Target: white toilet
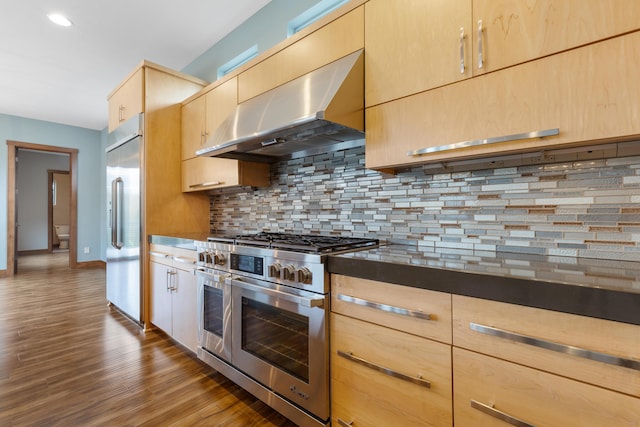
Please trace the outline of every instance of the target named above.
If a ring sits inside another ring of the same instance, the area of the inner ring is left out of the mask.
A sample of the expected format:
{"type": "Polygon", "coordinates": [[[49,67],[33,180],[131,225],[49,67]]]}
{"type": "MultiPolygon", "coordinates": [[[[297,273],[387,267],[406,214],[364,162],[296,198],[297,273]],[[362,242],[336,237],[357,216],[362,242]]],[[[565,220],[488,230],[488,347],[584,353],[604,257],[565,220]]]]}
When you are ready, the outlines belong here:
{"type": "Polygon", "coordinates": [[[58,238],[59,242],[59,248],[62,249],[68,249],[69,239],[69,225],[55,225],[56,234],[58,238]]]}

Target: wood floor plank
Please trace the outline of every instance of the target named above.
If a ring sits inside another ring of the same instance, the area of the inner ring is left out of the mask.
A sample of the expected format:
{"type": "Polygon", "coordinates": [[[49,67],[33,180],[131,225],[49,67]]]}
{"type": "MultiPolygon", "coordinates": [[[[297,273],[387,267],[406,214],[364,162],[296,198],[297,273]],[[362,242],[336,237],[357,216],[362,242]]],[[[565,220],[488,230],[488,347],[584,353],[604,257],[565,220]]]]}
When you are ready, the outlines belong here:
{"type": "Polygon", "coordinates": [[[107,306],[105,296],[105,272],[102,268],[69,269],[67,255],[61,254],[23,256],[19,258],[18,275],[0,279],[0,426],[17,427],[66,426],[172,426],[226,426],[231,427],[266,426],[295,427],[293,423],[200,361],[161,332],[153,331],[142,332],[140,328],[116,310],[107,306]]]}

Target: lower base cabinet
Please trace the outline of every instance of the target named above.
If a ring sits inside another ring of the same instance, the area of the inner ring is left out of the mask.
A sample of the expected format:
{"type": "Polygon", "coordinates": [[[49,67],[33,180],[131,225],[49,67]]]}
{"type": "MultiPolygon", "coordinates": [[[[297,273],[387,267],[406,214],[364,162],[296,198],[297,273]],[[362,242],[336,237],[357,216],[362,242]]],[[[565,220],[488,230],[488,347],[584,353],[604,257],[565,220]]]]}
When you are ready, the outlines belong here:
{"type": "Polygon", "coordinates": [[[511,425],[524,426],[558,426],[567,427],[608,426],[623,427],[640,426],[640,400],[630,396],[488,356],[453,347],[454,388],[454,417],[456,426],[465,426],[501,427],[511,425]]]}
{"type": "Polygon", "coordinates": [[[331,344],[332,426],[452,426],[451,397],[452,393],[451,362],[451,347],[452,346],[338,314],[331,314],[331,344]]]}
{"type": "MultiPolygon", "coordinates": [[[[184,257],[177,256],[167,253],[166,258],[158,262],[154,261],[150,262],[150,284],[151,288],[150,315],[151,323],[169,335],[184,346],[195,353],[197,349],[197,280],[192,269],[188,268],[184,257]]],[[[152,254],[152,259],[158,259],[158,251],[152,254]]]]}

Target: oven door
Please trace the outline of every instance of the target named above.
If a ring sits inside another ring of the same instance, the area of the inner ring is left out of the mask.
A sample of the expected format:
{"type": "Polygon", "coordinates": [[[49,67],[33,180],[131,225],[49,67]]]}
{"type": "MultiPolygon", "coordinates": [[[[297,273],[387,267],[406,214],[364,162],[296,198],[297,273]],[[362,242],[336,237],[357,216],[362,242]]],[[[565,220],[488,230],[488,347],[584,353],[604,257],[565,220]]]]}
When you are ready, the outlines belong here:
{"type": "Polygon", "coordinates": [[[328,324],[328,296],[276,285],[244,277],[238,278],[234,276],[232,282],[233,314],[233,364],[240,369],[266,386],[320,418],[328,419],[329,411],[328,324]]]}
{"type": "Polygon", "coordinates": [[[213,273],[206,271],[197,271],[198,295],[198,343],[201,348],[227,361],[231,361],[231,282],[230,275],[226,274],[213,273]]]}

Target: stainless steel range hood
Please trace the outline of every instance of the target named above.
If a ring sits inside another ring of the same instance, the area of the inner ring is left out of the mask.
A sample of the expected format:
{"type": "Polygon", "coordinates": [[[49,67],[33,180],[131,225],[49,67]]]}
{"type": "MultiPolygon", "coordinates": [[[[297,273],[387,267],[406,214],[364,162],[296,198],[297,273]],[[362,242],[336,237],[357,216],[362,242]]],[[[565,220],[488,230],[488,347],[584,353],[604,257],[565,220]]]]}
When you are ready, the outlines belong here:
{"type": "Polygon", "coordinates": [[[352,147],[363,143],[364,133],[364,70],[362,49],[303,76],[239,104],[234,112],[215,130],[207,141],[206,147],[196,152],[197,156],[221,157],[264,162],[271,162],[352,147]]]}

